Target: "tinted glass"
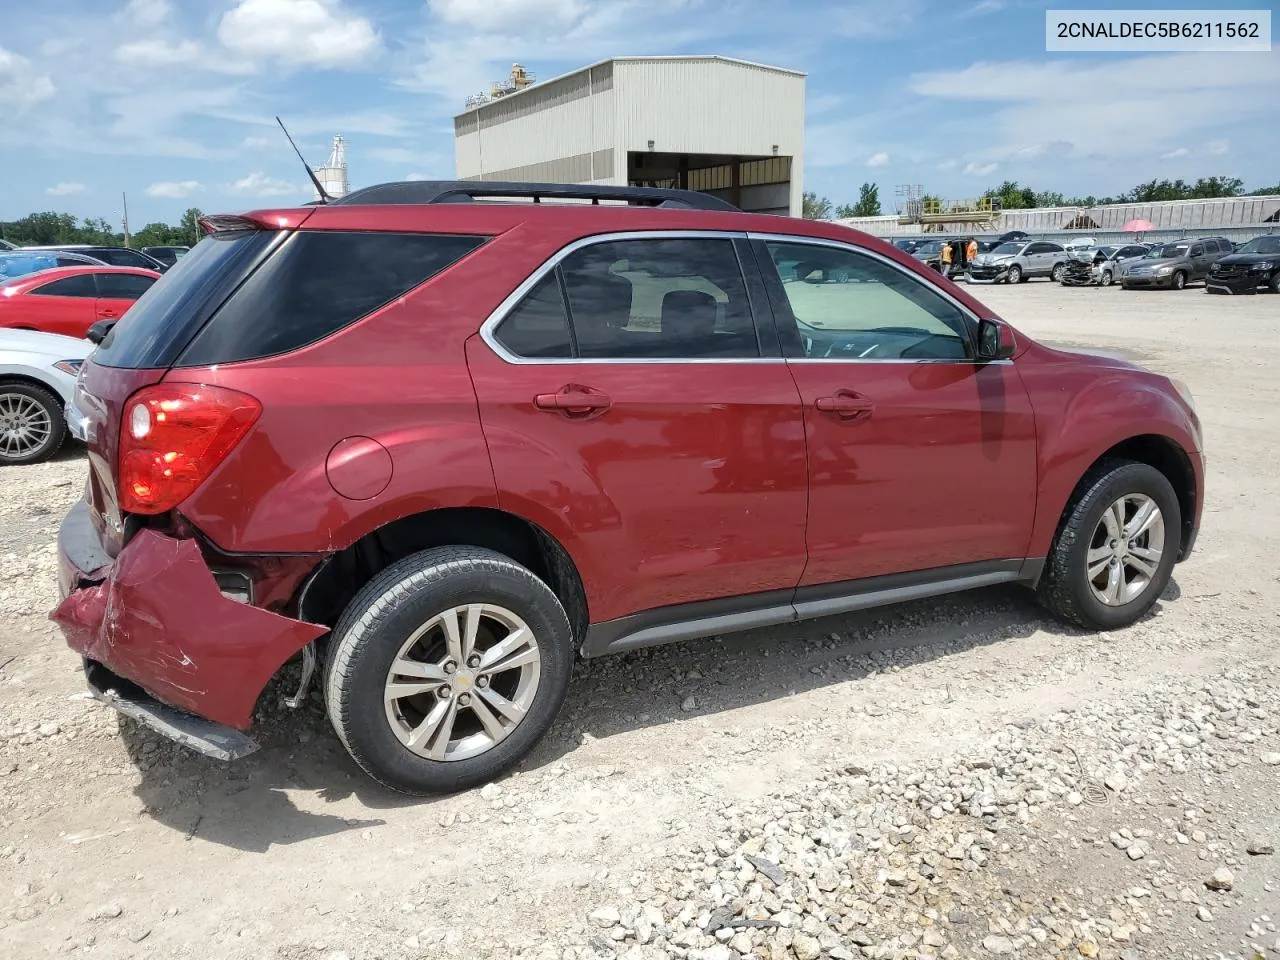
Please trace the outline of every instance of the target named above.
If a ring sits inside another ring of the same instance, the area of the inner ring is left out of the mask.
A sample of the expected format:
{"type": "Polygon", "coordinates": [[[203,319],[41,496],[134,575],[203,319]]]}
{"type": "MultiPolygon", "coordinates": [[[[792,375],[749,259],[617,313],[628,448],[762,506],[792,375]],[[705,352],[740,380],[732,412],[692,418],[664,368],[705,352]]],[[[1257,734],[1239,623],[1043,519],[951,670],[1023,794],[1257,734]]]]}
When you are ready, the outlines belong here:
{"type": "Polygon", "coordinates": [[[1205,251],[1205,246],[1202,244],[1196,244],[1191,247],[1190,254],[1191,257],[1199,257],[1204,255],[1205,251]]]}
{"type": "Polygon", "coordinates": [[[83,298],[93,298],[98,295],[92,274],[84,274],[63,278],[41,286],[30,291],[31,295],[72,297],[83,298]]]}
{"type": "Polygon", "coordinates": [[[1045,242],[1040,244],[1039,245],[1039,252],[1044,253],[1051,253],[1062,252],[1066,249],[1061,245],[1049,242],[1045,242]]]}
{"type": "Polygon", "coordinates": [[[98,296],[105,298],[136,300],[149,290],[155,282],[155,278],[131,274],[100,273],[97,277],[98,291],[98,296]]]}
{"type": "Polygon", "coordinates": [[[87,254],[110,265],[136,267],[154,269],[155,264],[151,259],[136,251],[122,248],[118,249],[97,249],[85,251],[87,254]]]}
{"type": "MultiPolygon", "coordinates": [[[[378,233],[300,232],[290,238],[237,289],[180,357],[183,365],[205,365],[238,361],[280,354],[323,339],[410,291],[480,245],[484,237],[378,233]]],[[[184,269],[193,258],[188,255],[170,271],[184,269]]]]}
{"type": "Polygon", "coordinates": [[[932,359],[966,359],[969,355],[967,318],[960,309],[921,280],[871,256],[846,250],[795,243],[768,243],[768,249],[779,273],[786,302],[798,328],[802,356],[812,358],[857,360],[932,359]]]}
{"type": "Polygon", "coordinates": [[[692,238],[654,239],[600,243],[576,251],[561,263],[574,332],[580,357],[629,359],[642,358],[700,359],[758,357],[759,349],[741,269],[731,240],[692,238]]]}
{"type": "Polygon", "coordinates": [[[281,235],[266,230],[212,235],[202,240],[182,262],[164,274],[112,329],[95,351],[94,362],[100,365],[136,368],[167,367],[256,261],[281,235]]]}
{"type": "Polygon", "coordinates": [[[996,255],[1004,256],[1007,255],[1011,256],[1019,254],[1022,250],[1024,245],[1018,242],[1010,242],[997,245],[991,252],[996,255]]]}
{"type": "Polygon", "coordinates": [[[573,354],[567,314],[556,274],[552,272],[543,278],[523,300],[509,313],[496,330],[496,339],[511,353],[524,358],[569,358],[573,354]]]}

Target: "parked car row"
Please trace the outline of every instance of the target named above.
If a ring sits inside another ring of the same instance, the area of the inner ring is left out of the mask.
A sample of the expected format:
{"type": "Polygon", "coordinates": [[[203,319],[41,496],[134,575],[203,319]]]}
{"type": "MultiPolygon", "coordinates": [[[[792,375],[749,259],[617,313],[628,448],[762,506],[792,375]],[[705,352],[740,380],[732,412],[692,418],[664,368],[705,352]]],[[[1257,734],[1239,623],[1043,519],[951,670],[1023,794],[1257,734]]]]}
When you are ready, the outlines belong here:
{"type": "MultiPolygon", "coordinates": [[[[0,256],[55,257],[62,261],[68,261],[73,258],[78,262],[102,265],[139,268],[163,273],[190,249],[185,246],[151,246],[138,249],[105,245],[77,244],[36,245],[18,247],[4,240],[0,245],[0,256]]],[[[15,276],[19,274],[8,272],[0,276],[15,276]]],[[[70,262],[58,262],[57,266],[70,265],[70,262]]]]}

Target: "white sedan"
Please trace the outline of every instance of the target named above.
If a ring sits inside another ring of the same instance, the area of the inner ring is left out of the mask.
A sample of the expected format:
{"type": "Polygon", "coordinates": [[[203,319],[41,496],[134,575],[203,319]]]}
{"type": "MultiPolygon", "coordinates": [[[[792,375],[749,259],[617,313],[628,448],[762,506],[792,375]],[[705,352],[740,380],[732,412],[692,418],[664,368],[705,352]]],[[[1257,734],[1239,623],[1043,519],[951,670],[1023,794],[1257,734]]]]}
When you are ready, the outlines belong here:
{"type": "Polygon", "coordinates": [[[64,411],[72,397],[80,367],[95,346],[87,340],[34,331],[0,328],[0,466],[35,463],[52,457],[61,446],[68,432],[64,411]]]}

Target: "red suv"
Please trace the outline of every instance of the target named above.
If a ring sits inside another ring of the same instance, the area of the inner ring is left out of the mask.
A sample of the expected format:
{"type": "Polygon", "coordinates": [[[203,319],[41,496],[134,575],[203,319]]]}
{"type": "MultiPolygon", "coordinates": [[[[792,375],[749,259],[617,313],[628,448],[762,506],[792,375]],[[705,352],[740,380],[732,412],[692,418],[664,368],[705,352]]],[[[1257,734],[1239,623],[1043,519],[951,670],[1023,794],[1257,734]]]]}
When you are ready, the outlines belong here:
{"type": "Polygon", "coordinates": [[[287,661],[302,656],[302,698],[318,666],[332,725],[361,768],[404,792],[447,791],[487,781],[511,767],[545,735],[565,697],[573,660],[1000,583],[1024,583],[1059,617],[1095,630],[1130,625],[1150,608],[1196,539],[1204,489],[1200,422],[1182,385],[1114,359],[1052,350],[1019,334],[962,290],[888,244],[834,224],[743,213],[708,195],[652,189],[480,183],[405,183],[373,186],[326,205],[206,219],[207,236],[140,299],[84,365],[68,420],[90,449],[87,491],[59,533],[62,601],[52,615],[85,662],[90,687],[124,711],[210,754],[232,758],[255,747],[246,734],[263,688],[287,661]]]}

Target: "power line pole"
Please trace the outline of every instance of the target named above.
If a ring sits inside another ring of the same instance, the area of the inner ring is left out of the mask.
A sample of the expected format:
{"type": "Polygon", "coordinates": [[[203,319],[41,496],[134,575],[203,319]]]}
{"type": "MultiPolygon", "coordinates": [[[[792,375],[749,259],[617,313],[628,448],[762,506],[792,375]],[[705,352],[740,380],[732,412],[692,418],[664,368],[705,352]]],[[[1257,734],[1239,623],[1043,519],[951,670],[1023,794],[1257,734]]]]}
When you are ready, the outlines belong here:
{"type": "Polygon", "coordinates": [[[126,248],[131,247],[131,241],[128,224],[127,201],[127,195],[122,191],[123,215],[124,244],[126,248]]]}

